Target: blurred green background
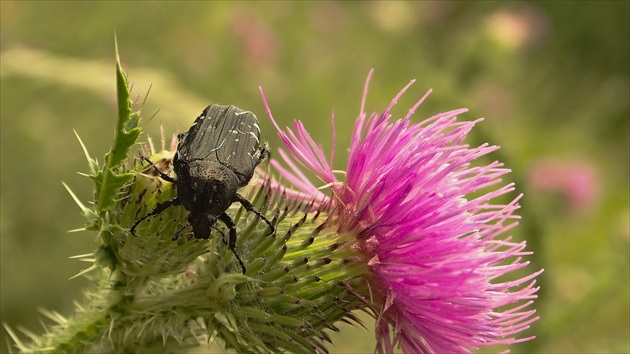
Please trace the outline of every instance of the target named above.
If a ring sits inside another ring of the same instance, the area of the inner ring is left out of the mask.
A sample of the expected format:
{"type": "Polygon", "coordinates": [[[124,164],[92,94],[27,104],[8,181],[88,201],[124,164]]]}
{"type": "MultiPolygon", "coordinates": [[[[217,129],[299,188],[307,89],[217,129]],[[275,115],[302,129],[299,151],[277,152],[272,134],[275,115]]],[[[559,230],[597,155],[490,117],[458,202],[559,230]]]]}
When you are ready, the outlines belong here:
{"type": "MultiPolygon", "coordinates": [[[[95,234],[66,232],[84,224],[78,209],[60,182],[65,180],[83,201],[91,200],[92,182],[74,172],[88,169],[73,127],[83,139],[92,155],[102,157],[111,142],[115,118],[113,36],[116,31],[123,63],[139,99],[151,88],[144,110],[146,132],[158,139],[161,124],[168,134],[187,127],[208,103],[233,104],[252,111],[259,116],[264,136],[274,148],[280,143],[265,115],[257,89],[262,84],[276,119],[287,125],[295,118],[303,120],[315,139],[330,148],[329,110],[334,107],[338,142],[336,168],[342,168],[353,122],[359,110],[362,87],[370,67],[375,69],[366,110],[382,110],[409,79],[418,79],[393,112],[401,116],[429,87],[435,90],[414,117],[416,122],[439,112],[462,107],[471,109],[462,119],[486,118],[471,138],[471,144],[492,143],[503,147],[493,158],[504,161],[514,172],[508,176],[524,194],[521,226],[513,231],[514,237],[528,240],[529,249],[535,252],[530,270],[545,268],[536,307],[541,318],[529,332],[538,339],[512,348],[513,352],[629,352],[629,239],[629,2],[326,2],[1,2],[1,214],[1,320],[14,328],[21,326],[39,332],[40,307],[71,315],[73,302],[88,283],[83,279],[67,280],[87,265],[67,258],[96,248],[95,234]]],[[[335,342],[334,352],[373,352],[373,332],[345,327],[335,342]]],[[[3,330],[0,347],[6,351],[6,334],[3,330]]]]}

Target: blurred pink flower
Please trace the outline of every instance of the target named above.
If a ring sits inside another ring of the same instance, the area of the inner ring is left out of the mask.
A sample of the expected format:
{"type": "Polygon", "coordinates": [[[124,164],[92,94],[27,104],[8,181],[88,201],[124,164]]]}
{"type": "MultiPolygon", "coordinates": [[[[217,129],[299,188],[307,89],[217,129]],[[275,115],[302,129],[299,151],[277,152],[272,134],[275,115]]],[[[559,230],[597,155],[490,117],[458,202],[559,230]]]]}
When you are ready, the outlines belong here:
{"type": "Polygon", "coordinates": [[[460,109],[436,115],[418,124],[411,123],[410,118],[429,92],[412,107],[404,118],[393,121],[389,112],[413,81],[400,92],[382,114],[374,113],[368,117],[364,108],[371,71],[364,90],[360,113],[354,126],[345,181],[339,181],[331,168],[334,149],[329,160],[320,146],[313,141],[301,122],[294,121],[295,132],[290,129],[282,130],[273,118],[263,94],[265,107],[288,152],[280,151],[280,155],[291,170],[284,169],[278,161],[271,161],[279,169],[282,176],[304,193],[322,198],[322,194],[297,167],[296,161],[333,189],[330,201],[335,208],[338,232],[353,236],[357,247],[363,252],[371,273],[369,280],[371,293],[362,294],[376,314],[377,351],[391,353],[397,344],[405,353],[459,353],[494,344],[510,344],[532,339],[514,337],[538,319],[533,309],[527,309],[536,297],[535,277],[543,270],[506,282],[504,275],[529,265],[521,257],[531,253],[524,251],[526,242],[512,242],[510,237],[500,236],[516,225],[519,196],[507,204],[492,204],[490,200],[514,191],[513,184],[495,187],[509,171],[498,161],[482,166],[472,166],[474,160],[497,149],[486,144],[473,149],[462,142],[478,120],[471,122],[458,122],[456,116],[468,110],[460,109]],[[465,197],[474,192],[476,197],[465,197]]]}
{"type": "Polygon", "coordinates": [[[530,170],[529,179],[536,190],[546,193],[552,192],[556,192],[562,195],[568,202],[571,211],[579,213],[584,213],[593,209],[600,194],[600,183],[594,166],[588,162],[583,160],[559,160],[557,161],[545,159],[535,162],[530,170]]]}
{"type": "Polygon", "coordinates": [[[260,19],[258,15],[243,8],[241,11],[237,11],[230,24],[230,29],[242,47],[244,65],[253,69],[261,68],[269,66],[276,58],[278,51],[278,42],[277,37],[269,27],[260,19]]]}

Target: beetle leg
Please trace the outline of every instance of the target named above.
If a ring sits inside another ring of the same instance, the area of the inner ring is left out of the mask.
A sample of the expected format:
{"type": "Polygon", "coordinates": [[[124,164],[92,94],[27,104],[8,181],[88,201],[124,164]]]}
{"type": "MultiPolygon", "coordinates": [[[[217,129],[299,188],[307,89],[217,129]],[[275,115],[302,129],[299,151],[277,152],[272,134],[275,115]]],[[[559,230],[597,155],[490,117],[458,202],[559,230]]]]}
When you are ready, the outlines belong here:
{"type": "Polygon", "coordinates": [[[157,166],[145,156],[141,156],[142,160],[147,161],[150,165],[154,167],[154,168],[160,176],[163,179],[169,182],[173,183],[177,183],[177,180],[170,176],[166,174],[159,170],[157,166]]]}
{"type": "Polygon", "coordinates": [[[270,157],[270,150],[268,144],[265,143],[260,149],[258,153],[258,161],[256,162],[256,166],[258,166],[261,162],[270,157]]]}
{"type": "Polygon", "coordinates": [[[270,235],[274,233],[275,229],[272,223],[261,213],[255,209],[254,208],[252,204],[245,198],[240,195],[241,194],[236,193],[236,201],[237,201],[247,210],[254,213],[267,223],[270,228],[270,232],[266,235],[270,235]]]}
{"type": "Polygon", "coordinates": [[[134,237],[135,235],[135,229],[141,222],[149,217],[159,214],[165,210],[169,207],[173,206],[180,205],[180,201],[176,196],[166,201],[158,204],[157,204],[155,208],[149,213],[136,221],[132,227],[131,226],[130,231],[134,237]]]}
{"type": "Polygon", "coordinates": [[[176,232],[172,237],[172,241],[176,241],[178,238],[180,233],[185,229],[191,226],[191,225],[192,224],[188,223],[185,225],[176,232]]]}
{"type": "Polygon", "coordinates": [[[214,226],[211,226],[209,227],[219,232],[222,236],[222,240],[224,244],[227,244],[227,239],[225,237],[225,233],[224,235],[223,231],[218,228],[214,226]]]}
{"type": "Polygon", "coordinates": [[[229,229],[229,239],[228,248],[232,251],[242,268],[243,275],[247,272],[243,262],[239,256],[236,251],[236,239],[237,239],[235,223],[234,222],[229,215],[224,212],[218,217],[229,229]]]}

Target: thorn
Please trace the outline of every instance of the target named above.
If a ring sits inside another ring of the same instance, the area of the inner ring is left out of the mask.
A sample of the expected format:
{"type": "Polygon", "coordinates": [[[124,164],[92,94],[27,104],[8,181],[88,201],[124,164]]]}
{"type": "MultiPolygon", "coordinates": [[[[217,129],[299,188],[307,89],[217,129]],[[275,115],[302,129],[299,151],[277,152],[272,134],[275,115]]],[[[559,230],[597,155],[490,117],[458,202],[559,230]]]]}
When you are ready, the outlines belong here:
{"type": "Polygon", "coordinates": [[[115,30],[114,31],[114,37],[115,53],[116,63],[119,67],[120,65],[119,48],[118,49],[117,36],[115,30]]]}
{"type": "Polygon", "coordinates": [[[75,129],[73,129],[73,131],[76,137],[80,144],[88,162],[88,163],[92,160],[89,154],[87,149],[82,140],[75,129]]]}
{"type": "Polygon", "coordinates": [[[3,322],[2,324],[6,331],[14,342],[15,342],[15,345],[19,348],[26,348],[26,347],[16,334],[7,324],[3,322]]]}
{"type": "Polygon", "coordinates": [[[88,253],[79,255],[71,256],[70,255],[69,259],[73,259],[82,258],[90,256],[94,256],[94,253],[88,253]]]}
{"type": "Polygon", "coordinates": [[[62,183],[63,185],[67,190],[71,196],[83,212],[88,211],[89,211],[89,209],[85,207],[85,206],[78,198],[69,187],[68,185],[63,182],[62,183]]]}
{"type": "Polygon", "coordinates": [[[68,280],[71,280],[88,273],[98,268],[94,263],[92,266],[88,267],[88,268],[83,270],[75,275],[69,278],[68,280]]]}
{"type": "Polygon", "coordinates": [[[78,232],[87,231],[87,228],[83,227],[81,228],[73,229],[66,231],[69,233],[74,233],[78,232]]]}

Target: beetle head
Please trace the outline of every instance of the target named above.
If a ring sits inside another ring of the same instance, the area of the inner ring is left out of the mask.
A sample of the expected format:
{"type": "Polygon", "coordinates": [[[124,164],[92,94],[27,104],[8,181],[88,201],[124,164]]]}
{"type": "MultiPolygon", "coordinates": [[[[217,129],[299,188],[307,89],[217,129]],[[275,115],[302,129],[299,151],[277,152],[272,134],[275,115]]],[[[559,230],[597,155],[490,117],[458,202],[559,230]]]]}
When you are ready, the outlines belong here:
{"type": "Polygon", "coordinates": [[[194,235],[196,239],[207,239],[210,237],[211,227],[216,221],[216,216],[207,214],[200,212],[191,212],[188,216],[188,221],[192,227],[194,235]]]}

